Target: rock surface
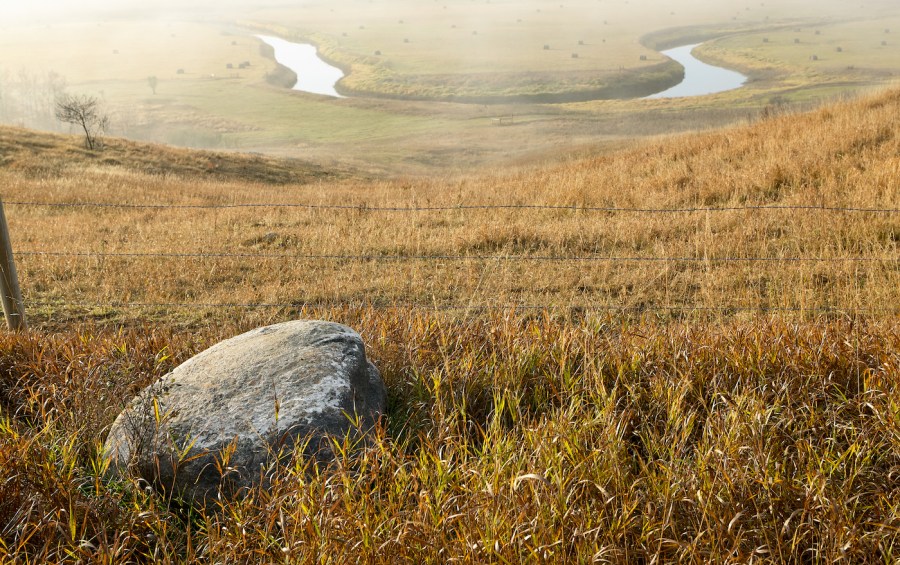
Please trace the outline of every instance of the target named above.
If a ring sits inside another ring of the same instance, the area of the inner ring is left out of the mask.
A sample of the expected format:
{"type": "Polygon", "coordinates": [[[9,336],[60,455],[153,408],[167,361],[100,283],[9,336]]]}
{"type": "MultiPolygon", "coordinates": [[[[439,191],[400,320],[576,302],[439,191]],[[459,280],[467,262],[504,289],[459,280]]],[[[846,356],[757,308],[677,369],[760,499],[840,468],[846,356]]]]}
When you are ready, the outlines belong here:
{"type": "Polygon", "coordinates": [[[140,393],[114,423],[103,448],[114,472],[130,471],[166,492],[173,492],[193,501],[209,499],[221,491],[228,495],[264,480],[263,472],[274,459],[292,455],[296,443],[308,440],[304,448],[305,455],[327,461],[331,456],[328,437],[360,434],[372,427],[385,408],[385,390],[379,372],[367,359],[360,335],[346,326],[329,322],[300,320],[259,328],[219,343],[190,359],[140,393]]]}

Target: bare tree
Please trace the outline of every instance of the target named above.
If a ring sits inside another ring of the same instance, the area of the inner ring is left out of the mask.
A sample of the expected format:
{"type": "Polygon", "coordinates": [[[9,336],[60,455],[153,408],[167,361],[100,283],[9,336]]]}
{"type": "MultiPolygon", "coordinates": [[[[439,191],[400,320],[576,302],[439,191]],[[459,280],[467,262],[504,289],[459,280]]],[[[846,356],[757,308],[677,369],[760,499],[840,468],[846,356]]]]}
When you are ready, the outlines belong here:
{"type": "Polygon", "coordinates": [[[86,147],[91,150],[100,149],[99,137],[108,127],[108,116],[101,110],[99,100],[92,96],[63,94],[56,100],[56,116],[59,121],[81,127],[84,131],[86,147]]]}

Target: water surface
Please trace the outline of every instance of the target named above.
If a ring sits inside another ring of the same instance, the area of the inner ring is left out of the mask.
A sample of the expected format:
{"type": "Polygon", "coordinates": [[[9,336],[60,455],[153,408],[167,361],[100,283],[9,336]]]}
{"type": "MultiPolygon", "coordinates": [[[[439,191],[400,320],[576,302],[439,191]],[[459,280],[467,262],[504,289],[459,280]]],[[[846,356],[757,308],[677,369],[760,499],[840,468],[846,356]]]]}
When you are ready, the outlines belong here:
{"type": "Polygon", "coordinates": [[[328,64],[319,57],[315,45],[293,43],[273,36],[257,35],[258,38],[273,48],[276,61],[294,72],[298,78],[297,83],[293,86],[294,90],[342,98],[335,88],[336,83],[344,77],[344,73],[338,68],[328,64]]]}
{"type": "Polygon", "coordinates": [[[707,64],[695,58],[692,54],[693,49],[701,44],[694,44],[674,48],[661,52],[682,65],[686,71],[683,81],[670,89],[645,97],[651,99],[698,96],[718,93],[742,87],[748,78],[737,72],[707,64]]]}
{"type": "MultiPolygon", "coordinates": [[[[273,48],[276,61],[296,73],[298,79],[293,88],[295,90],[341,98],[335,88],[336,83],[345,76],[342,70],[327,63],[319,57],[315,45],[294,43],[274,36],[257,35],[258,38],[273,48]]],[[[682,65],[685,70],[684,81],[673,87],[645,98],[652,99],[699,96],[732,90],[743,86],[748,78],[738,72],[704,63],[693,56],[692,51],[701,44],[691,44],[667,50],[661,52],[682,65]]]]}

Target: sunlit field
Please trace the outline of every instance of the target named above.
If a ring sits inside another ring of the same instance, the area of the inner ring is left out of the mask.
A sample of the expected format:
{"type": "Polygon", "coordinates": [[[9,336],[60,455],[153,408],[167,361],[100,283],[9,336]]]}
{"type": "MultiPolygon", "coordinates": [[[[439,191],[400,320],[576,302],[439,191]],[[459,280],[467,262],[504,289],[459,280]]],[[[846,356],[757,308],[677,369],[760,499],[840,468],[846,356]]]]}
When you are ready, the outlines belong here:
{"type": "MultiPolygon", "coordinates": [[[[646,142],[610,155],[507,170],[494,174],[375,181],[324,170],[301,171],[302,184],[284,183],[290,173],[274,174],[278,161],[230,161],[230,157],[162,151],[159,160],[178,160],[182,169],[200,176],[188,178],[144,172],[133,163],[146,149],[113,139],[98,159],[81,156],[75,139],[28,143],[8,129],[4,137],[9,157],[4,190],[22,256],[21,274],[39,301],[105,303],[125,301],[160,303],[377,304],[411,304],[459,308],[523,305],[636,310],[647,307],[754,310],[892,310],[900,301],[896,264],[897,224],[889,210],[897,207],[897,95],[884,95],[800,116],[774,115],[738,129],[646,142]],[[138,208],[51,207],[13,202],[90,203],[134,205],[138,208]],[[261,184],[269,170],[277,184],[261,184]],[[177,205],[169,210],[140,207],[177,205]]],[[[140,166],[152,166],[154,148],[140,166]]]]}
{"type": "Polygon", "coordinates": [[[605,155],[468,176],[374,180],[297,161],[181,150],[108,139],[102,153],[84,151],[78,138],[2,129],[0,175],[31,331],[0,336],[0,553],[4,560],[34,562],[444,562],[895,562],[899,554],[900,395],[898,126],[900,96],[894,91],[798,115],[774,114],[742,128],[642,142],[605,155]],[[117,412],[138,390],[208,345],[252,327],[299,317],[335,319],[359,330],[389,389],[388,412],[369,446],[339,444],[336,464],[317,468],[303,461],[271,469],[269,487],[206,508],[190,507],[126,479],[108,480],[98,447],[117,412]]]}

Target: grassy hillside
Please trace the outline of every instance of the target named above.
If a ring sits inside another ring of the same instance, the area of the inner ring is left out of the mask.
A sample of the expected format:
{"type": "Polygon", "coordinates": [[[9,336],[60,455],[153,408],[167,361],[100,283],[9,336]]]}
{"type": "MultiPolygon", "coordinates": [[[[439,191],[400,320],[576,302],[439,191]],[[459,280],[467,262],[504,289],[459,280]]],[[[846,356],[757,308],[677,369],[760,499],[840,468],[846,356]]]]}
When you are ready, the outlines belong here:
{"type": "Polygon", "coordinates": [[[172,151],[158,149],[130,162],[126,154],[135,147],[114,140],[109,151],[92,156],[78,148],[78,139],[53,138],[45,151],[13,153],[14,165],[0,171],[25,294],[40,316],[43,308],[99,311],[111,316],[126,316],[134,310],[118,303],[174,304],[254,303],[301,306],[305,304],[422,305],[459,309],[518,305],[637,311],[671,309],[678,315],[711,309],[729,314],[775,310],[824,311],[894,311],[900,299],[897,263],[898,228],[896,214],[878,210],[900,208],[897,184],[899,95],[893,92],[799,116],[775,115],[745,127],[705,134],[660,139],[603,156],[476,176],[372,181],[355,177],[336,179],[288,162],[249,157],[198,154],[190,167],[190,153],[172,152],[171,175],[147,170],[146,159],[172,151]],[[81,206],[47,207],[72,203],[119,204],[125,208],[81,206]],[[251,181],[289,179],[295,175],[304,183],[264,184],[251,181]]]}
{"type": "Polygon", "coordinates": [[[900,221],[900,92],[893,91],[800,115],[772,115],[740,128],[640,142],[616,152],[475,176],[375,180],[314,170],[301,163],[131,145],[114,139],[102,154],[82,151],[78,139],[7,129],[0,136],[0,183],[33,330],[0,337],[0,557],[37,562],[444,562],[895,562],[900,556],[900,509],[896,501],[900,463],[900,221]],[[275,468],[273,486],[215,510],[187,509],[128,481],[104,482],[98,445],[119,409],[136,391],[206,346],[256,325],[299,317],[320,317],[347,323],[360,330],[389,390],[389,413],[372,447],[349,453],[330,469],[275,468]]]}
{"type": "Polygon", "coordinates": [[[295,159],[275,158],[258,154],[253,155],[177,149],[167,146],[133,142],[122,139],[104,139],[102,151],[88,151],[77,137],[40,133],[24,129],[0,126],[0,167],[6,173],[33,179],[58,178],[69,175],[72,169],[91,170],[126,170],[132,173],[152,177],[176,176],[180,178],[203,179],[219,182],[239,182],[269,184],[302,183],[325,179],[337,179],[350,176],[351,171],[334,168],[326,169],[319,165],[295,159]]]}

